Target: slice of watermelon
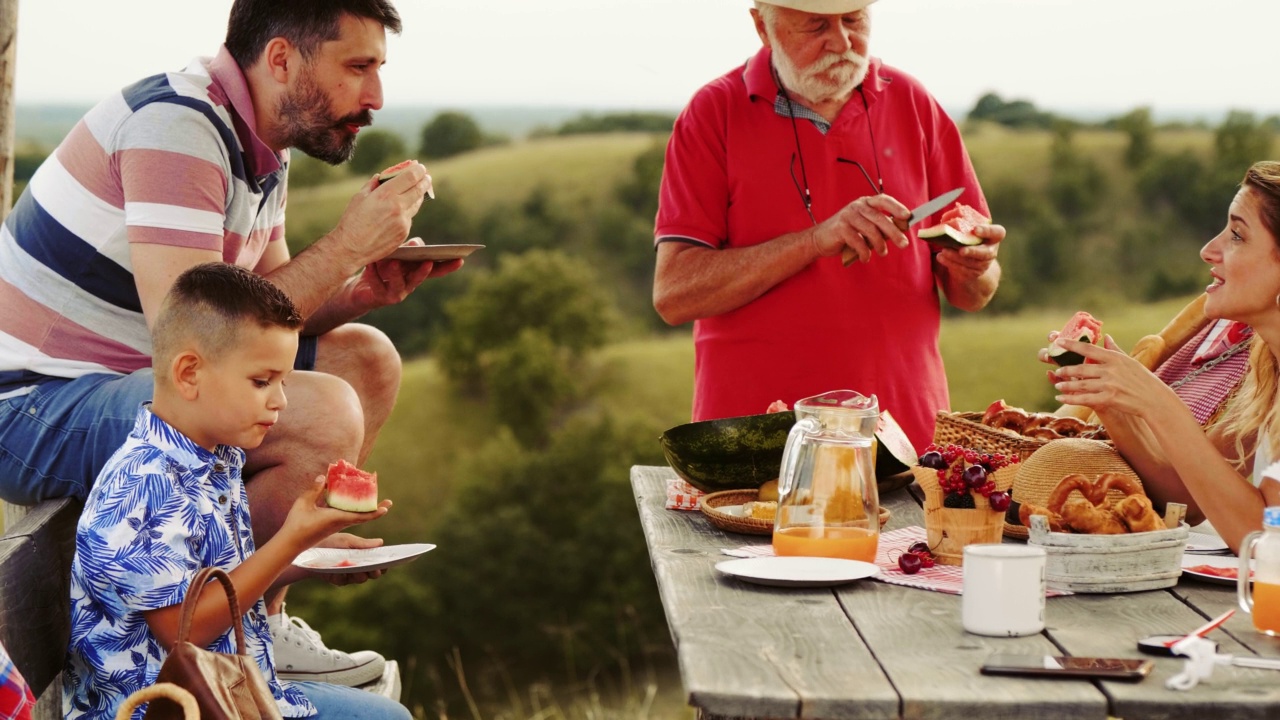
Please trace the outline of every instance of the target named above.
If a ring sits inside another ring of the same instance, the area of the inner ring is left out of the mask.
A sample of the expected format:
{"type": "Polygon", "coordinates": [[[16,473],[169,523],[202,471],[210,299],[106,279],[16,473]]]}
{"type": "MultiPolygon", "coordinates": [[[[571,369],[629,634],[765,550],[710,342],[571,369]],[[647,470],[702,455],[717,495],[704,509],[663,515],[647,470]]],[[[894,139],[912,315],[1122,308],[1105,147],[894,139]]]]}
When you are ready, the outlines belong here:
{"type": "Polygon", "coordinates": [[[392,179],[416,162],[415,160],[409,159],[396,164],[382,171],[377,177],[380,183],[388,181],[392,179]]]}
{"type": "Polygon", "coordinates": [[[982,244],[983,240],[972,233],[977,226],[989,223],[990,219],[984,216],[973,208],[962,203],[956,203],[955,207],[943,214],[940,219],[940,224],[920,230],[917,235],[921,239],[944,248],[957,248],[982,244]]]}
{"type": "Polygon", "coordinates": [[[1071,318],[1055,340],[1050,345],[1048,349],[1050,359],[1060,366],[1080,364],[1086,360],[1082,355],[1069,351],[1059,343],[1064,339],[1075,340],[1099,345],[1103,343],[1101,329],[1103,323],[1092,316],[1087,312],[1079,311],[1071,318]]]}
{"type": "Polygon", "coordinates": [[[377,474],[363,471],[342,459],[329,465],[326,480],[325,501],[330,507],[351,512],[372,512],[378,508],[377,474]]]}

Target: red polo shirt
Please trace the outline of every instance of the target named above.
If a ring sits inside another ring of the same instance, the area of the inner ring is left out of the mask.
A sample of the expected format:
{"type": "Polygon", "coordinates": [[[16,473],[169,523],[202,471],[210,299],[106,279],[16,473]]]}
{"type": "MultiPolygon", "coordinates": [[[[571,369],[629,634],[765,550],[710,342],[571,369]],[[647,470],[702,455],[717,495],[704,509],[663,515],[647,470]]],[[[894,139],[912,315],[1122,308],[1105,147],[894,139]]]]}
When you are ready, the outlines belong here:
{"type": "MultiPolygon", "coordinates": [[[[910,247],[845,268],[837,256],[820,259],[738,310],[694,322],[695,368],[694,420],[763,413],[772,400],[794,401],[826,391],[845,388],[878,396],[881,408],[890,410],[919,450],[931,442],[936,411],[949,408],[947,384],[937,344],[940,310],[929,245],[915,238],[915,230],[933,224],[934,218],[912,228],[910,247]]],[[[797,147],[790,118],[774,111],[777,87],[770,69],[770,49],[764,48],[743,66],[702,87],[679,116],[667,149],[656,224],[655,239],[685,238],[716,248],[752,246],[811,225],[790,169],[797,147]]],[[[796,121],[815,216],[819,223],[856,198],[875,193],[854,165],[836,162],[837,157],[859,161],[875,179],[877,152],[886,192],[910,208],[957,186],[967,189],[959,200],[990,214],[956,126],[917,80],[874,59],[862,87],[867,107],[856,92],[825,135],[806,119],[796,121]]]]}

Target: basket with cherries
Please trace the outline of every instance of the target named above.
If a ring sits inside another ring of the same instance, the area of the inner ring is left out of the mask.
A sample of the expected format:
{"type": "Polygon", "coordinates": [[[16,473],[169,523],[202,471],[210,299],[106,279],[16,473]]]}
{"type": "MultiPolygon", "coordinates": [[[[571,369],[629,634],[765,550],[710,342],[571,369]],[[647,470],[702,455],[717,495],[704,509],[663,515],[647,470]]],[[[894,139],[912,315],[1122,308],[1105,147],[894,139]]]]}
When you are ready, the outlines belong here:
{"type": "Polygon", "coordinates": [[[955,509],[975,509],[977,505],[976,495],[981,495],[992,510],[1003,512],[1010,506],[1010,493],[998,490],[990,476],[998,470],[1019,461],[1017,455],[1011,455],[984,453],[952,444],[941,446],[931,444],[919,459],[920,466],[937,470],[939,484],[944,492],[943,507],[955,509]]]}

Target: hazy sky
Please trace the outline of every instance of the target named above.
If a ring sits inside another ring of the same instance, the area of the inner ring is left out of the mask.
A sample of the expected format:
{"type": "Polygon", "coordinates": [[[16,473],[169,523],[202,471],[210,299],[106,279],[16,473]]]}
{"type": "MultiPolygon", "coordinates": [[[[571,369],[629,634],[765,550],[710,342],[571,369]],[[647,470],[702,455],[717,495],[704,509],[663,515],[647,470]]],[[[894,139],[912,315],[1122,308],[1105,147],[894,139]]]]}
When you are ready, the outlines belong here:
{"type": "MultiPolygon", "coordinates": [[[[1280,62],[1274,49],[1280,30],[1279,0],[882,0],[873,7],[872,53],[922,79],[947,108],[964,112],[986,91],[1028,99],[1049,110],[1123,110],[1150,104],[1160,115],[1194,108],[1214,112],[1234,108],[1269,114],[1280,112],[1280,62]]],[[[388,42],[389,62],[384,70],[386,102],[403,105],[538,105],[610,108],[679,108],[700,85],[746,59],[759,45],[742,0],[397,0],[406,29],[388,42]]],[[[16,95],[19,103],[56,101],[89,103],[142,76],[183,66],[192,56],[213,54],[224,35],[229,0],[20,0],[16,95]]]]}

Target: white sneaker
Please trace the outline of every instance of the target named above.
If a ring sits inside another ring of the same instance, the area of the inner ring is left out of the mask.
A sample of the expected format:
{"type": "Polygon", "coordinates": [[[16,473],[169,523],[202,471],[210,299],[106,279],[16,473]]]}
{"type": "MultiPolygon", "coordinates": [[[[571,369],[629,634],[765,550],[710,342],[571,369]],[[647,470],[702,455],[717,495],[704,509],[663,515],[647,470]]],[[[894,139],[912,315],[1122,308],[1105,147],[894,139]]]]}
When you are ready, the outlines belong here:
{"type": "Polygon", "coordinates": [[[281,614],[267,617],[272,636],[274,656],[277,674],[282,679],[296,681],[315,681],[355,687],[374,681],[382,676],[385,665],[385,658],[376,652],[366,650],[349,653],[327,648],[323,643],[319,634],[300,618],[286,615],[282,610],[281,614]]]}

